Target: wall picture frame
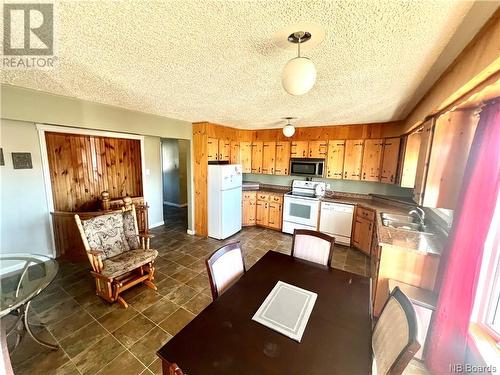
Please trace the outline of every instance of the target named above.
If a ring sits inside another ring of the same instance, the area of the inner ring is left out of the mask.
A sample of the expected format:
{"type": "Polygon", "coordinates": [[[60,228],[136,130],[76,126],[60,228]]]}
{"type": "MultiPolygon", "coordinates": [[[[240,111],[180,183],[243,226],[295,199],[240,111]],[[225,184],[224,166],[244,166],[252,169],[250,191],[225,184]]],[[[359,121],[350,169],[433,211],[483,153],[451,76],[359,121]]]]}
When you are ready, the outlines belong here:
{"type": "Polygon", "coordinates": [[[33,168],[32,163],[31,153],[27,152],[12,152],[13,169],[31,169],[33,168]]]}

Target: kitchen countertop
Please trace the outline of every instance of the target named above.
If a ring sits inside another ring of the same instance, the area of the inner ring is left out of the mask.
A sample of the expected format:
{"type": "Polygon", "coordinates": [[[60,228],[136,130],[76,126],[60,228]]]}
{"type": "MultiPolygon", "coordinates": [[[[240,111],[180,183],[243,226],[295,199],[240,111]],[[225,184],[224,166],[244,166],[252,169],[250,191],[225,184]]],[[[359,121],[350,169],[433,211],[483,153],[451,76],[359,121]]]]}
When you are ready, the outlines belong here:
{"type": "Polygon", "coordinates": [[[446,238],[438,233],[429,234],[386,227],[382,224],[381,213],[400,214],[407,215],[409,210],[416,205],[405,204],[400,201],[396,201],[392,204],[388,198],[380,199],[370,196],[366,198],[336,196],[332,197],[325,197],[321,199],[324,201],[351,204],[375,211],[375,217],[377,234],[379,244],[386,247],[393,246],[431,255],[440,255],[443,249],[446,238]]]}
{"type": "MultiPolygon", "coordinates": [[[[407,215],[409,210],[416,205],[411,200],[400,197],[385,196],[379,195],[368,195],[344,193],[334,193],[333,196],[326,194],[320,201],[350,204],[376,211],[375,212],[375,218],[378,241],[381,246],[403,248],[410,251],[414,251],[425,254],[439,256],[442,251],[447,237],[438,232],[430,234],[391,228],[383,226],[382,222],[381,213],[399,214],[407,215]]],[[[286,186],[260,184],[257,182],[249,182],[247,181],[243,183],[243,191],[257,191],[281,194],[284,194],[290,191],[290,187],[286,186]]]]}

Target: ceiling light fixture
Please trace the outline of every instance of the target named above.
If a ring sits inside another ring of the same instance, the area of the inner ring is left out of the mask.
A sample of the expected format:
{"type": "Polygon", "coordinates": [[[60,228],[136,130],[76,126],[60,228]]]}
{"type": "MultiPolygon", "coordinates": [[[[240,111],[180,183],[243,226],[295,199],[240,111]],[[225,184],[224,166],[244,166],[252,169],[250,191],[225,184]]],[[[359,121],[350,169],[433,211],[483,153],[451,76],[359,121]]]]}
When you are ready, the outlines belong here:
{"type": "Polygon", "coordinates": [[[282,84],[284,88],[289,94],[297,96],[302,95],[310,91],[316,82],[316,69],[313,62],[309,58],[301,57],[300,52],[301,43],[305,43],[312,38],[310,32],[299,31],[292,33],[288,38],[289,43],[296,43],[298,47],[298,57],[292,59],[288,61],[284,68],[282,78],[282,84]]]}
{"type": "Polygon", "coordinates": [[[283,128],[283,130],[282,130],[285,137],[292,137],[295,133],[295,129],[294,125],[291,124],[291,120],[295,118],[293,117],[286,117],[287,123],[283,128]]]}

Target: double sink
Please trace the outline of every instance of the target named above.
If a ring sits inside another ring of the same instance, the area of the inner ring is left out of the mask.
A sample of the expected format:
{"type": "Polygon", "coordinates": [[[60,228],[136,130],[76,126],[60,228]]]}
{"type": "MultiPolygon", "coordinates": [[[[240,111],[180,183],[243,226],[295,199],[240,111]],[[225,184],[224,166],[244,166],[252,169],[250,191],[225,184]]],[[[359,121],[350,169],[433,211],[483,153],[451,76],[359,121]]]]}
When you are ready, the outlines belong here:
{"type": "Polygon", "coordinates": [[[418,219],[413,216],[409,215],[401,215],[397,214],[381,213],[381,217],[383,226],[394,229],[403,230],[413,232],[419,232],[419,233],[432,235],[433,233],[428,232],[428,228],[425,223],[421,223],[418,219]]]}

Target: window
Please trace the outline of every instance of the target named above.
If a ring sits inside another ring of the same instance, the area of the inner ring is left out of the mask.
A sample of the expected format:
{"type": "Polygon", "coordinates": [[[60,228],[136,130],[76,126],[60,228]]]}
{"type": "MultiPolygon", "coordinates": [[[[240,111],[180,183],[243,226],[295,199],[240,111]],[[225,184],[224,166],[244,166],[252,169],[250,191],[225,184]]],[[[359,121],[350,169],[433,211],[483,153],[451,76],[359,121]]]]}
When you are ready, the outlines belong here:
{"type": "Polygon", "coordinates": [[[484,247],[484,251],[474,309],[472,319],[480,328],[496,342],[500,342],[500,195],[498,196],[495,211],[484,247]]]}

